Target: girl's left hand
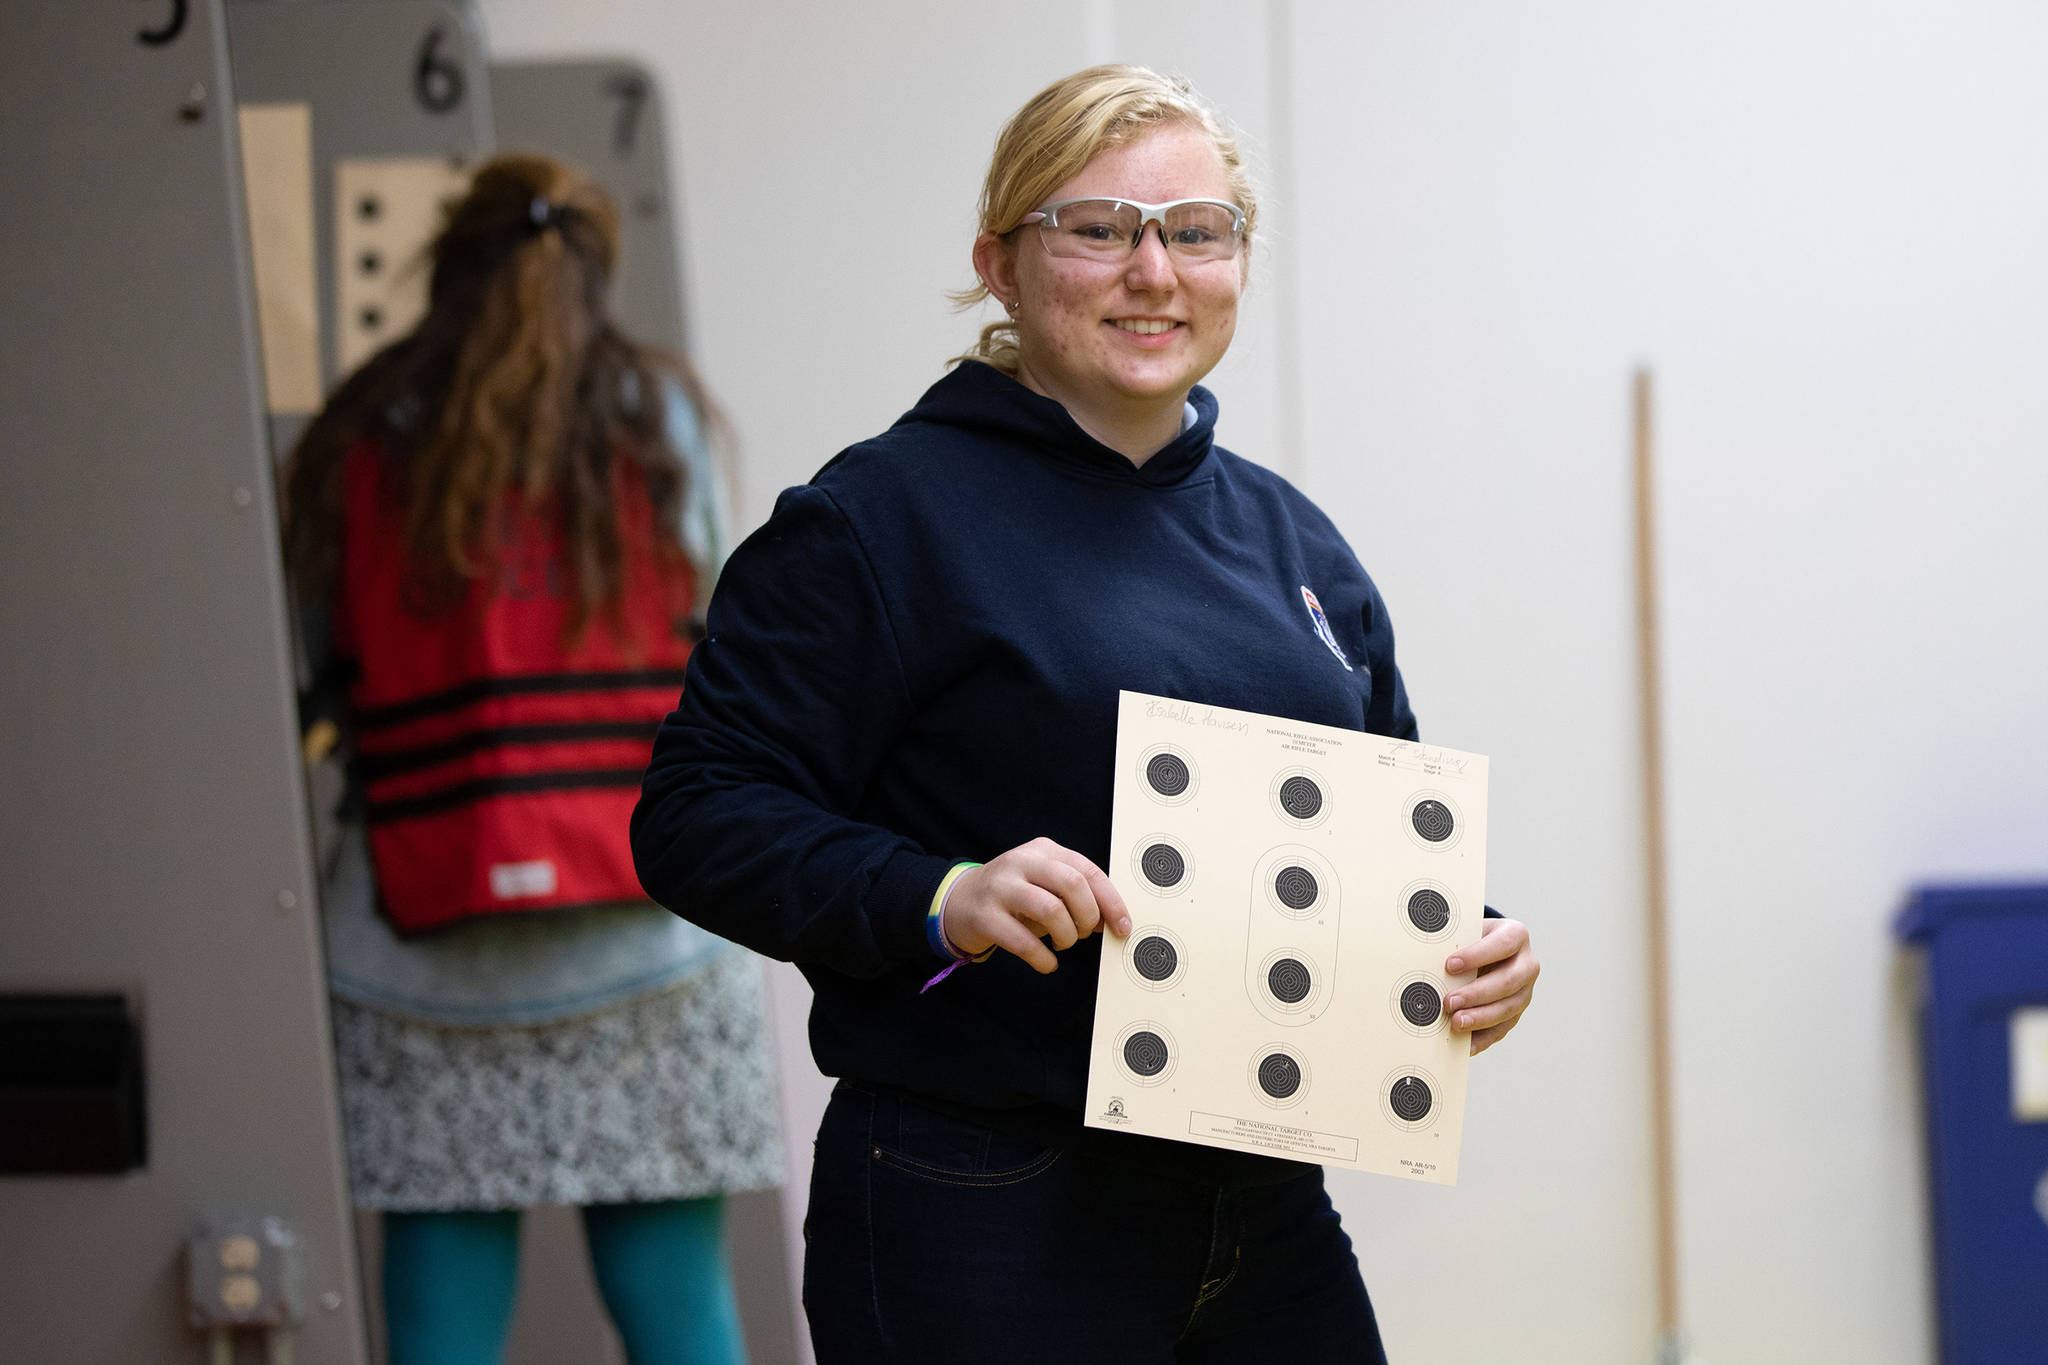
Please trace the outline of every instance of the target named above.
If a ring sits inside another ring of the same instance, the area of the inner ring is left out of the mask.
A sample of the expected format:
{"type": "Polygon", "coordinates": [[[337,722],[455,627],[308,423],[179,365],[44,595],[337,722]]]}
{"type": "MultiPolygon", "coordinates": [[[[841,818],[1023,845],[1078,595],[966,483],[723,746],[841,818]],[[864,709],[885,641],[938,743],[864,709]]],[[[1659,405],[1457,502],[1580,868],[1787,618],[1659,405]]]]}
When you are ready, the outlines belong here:
{"type": "Polygon", "coordinates": [[[1480,975],[1471,983],[1454,988],[1443,1003],[1453,1030],[1471,1033],[1471,1054],[1481,1053],[1512,1030],[1530,1004],[1540,965],[1534,954],[1526,926],[1517,920],[1486,918],[1480,940],[1450,955],[1445,964],[1447,974],[1458,975],[1476,968],[1480,975]]]}

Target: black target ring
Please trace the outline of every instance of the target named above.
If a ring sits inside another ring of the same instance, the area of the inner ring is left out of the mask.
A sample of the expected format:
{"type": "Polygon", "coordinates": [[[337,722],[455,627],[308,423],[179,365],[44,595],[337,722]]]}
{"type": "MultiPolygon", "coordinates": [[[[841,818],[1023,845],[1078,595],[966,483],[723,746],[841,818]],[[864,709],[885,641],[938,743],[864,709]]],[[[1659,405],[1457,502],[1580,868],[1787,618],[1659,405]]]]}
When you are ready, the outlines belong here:
{"type": "Polygon", "coordinates": [[[1165,1070],[1170,1060],[1170,1052],[1165,1040],[1158,1034],[1145,1029],[1130,1034],[1123,1043],[1122,1053],[1125,1064],[1134,1075],[1145,1078],[1157,1077],[1165,1070]]]}
{"type": "Polygon", "coordinates": [[[1155,887],[1166,888],[1177,886],[1185,876],[1186,864],[1184,855],[1169,843],[1159,842],[1150,845],[1143,852],[1140,860],[1145,876],[1155,887]]]}
{"type": "Polygon", "coordinates": [[[1311,995],[1313,988],[1312,974],[1305,963],[1294,957],[1283,957],[1269,965],[1266,976],[1267,987],[1275,999],[1286,1005],[1299,1005],[1311,995]]]}
{"type": "Polygon", "coordinates": [[[1179,953],[1172,943],[1159,934],[1146,934],[1132,949],[1133,968],[1146,981],[1157,983],[1166,981],[1173,977],[1179,966],[1179,953]]]}
{"type": "Polygon", "coordinates": [[[1312,820],[1322,811],[1324,797],[1320,788],[1312,778],[1297,774],[1286,778],[1280,786],[1278,798],[1282,808],[1289,816],[1299,820],[1312,820]]]}
{"type": "Polygon", "coordinates": [[[1298,864],[1290,864],[1281,868],[1274,878],[1274,894],[1286,908],[1298,912],[1306,911],[1316,903],[1320,890],[1316,877],[1312,871],[1298,864]]]}
{"type": "Polygon", "coordinates": [[[1411,824],[1417,835],[1430,843],[1439,844],[1449,839],[1456,830],[1456,821],[1449,807],[1441,801],[1430,797],[1416,803],[1410,814],[1411,824]]]}
{"type": "Polygon", "coordinates": [[[1387,1091],[1387,1100],[1392,1113],[1402,1122],[1412,1124],[1419,1123],[1428,1117],[1433,1107],[1433,1095],[1427,1082],[1417,1075],[1408,1074],[1394,1081],[1387,1091]]]}
{"type": "Polygon", "coordinates": [[[1273,1052],[1259,1062],[1256,1074],[1260,1089],[1274,1100],[1291,1100],[1300,1090],[1303,1078],[1301,1066],[1293,1057],[1283,1052],[1273,1052]]]}
{"type": "Polygon", "coordinates": [[[1442,1016],[1442,999],[1436,988],[1427,981],[1416,981],[1408,984],[1400,993],[1399,1006],[1403,1018],[1411,1025],[1422,1028],[1435,1024],[1442,1016]]]}
{"type": "Polygon", "coordinates": [[[1423,887],[1412,893],[1408,899],[1406,910],[1410,923],[1418,930],[1426,934],[1440,933],[1450,922],[1451,910],[1448,898],[1440,891],[1432,887],[1423,887]]]}
{"type": "Polygon", "coordinates": [[[1145,769],[1147,783],[1158,795],[1169,798],[1178,798],[1187,792],[1191,782],[1191,773],[1186,760],[1173,753],[1157,753],[1150,758],[1145,769]]]}

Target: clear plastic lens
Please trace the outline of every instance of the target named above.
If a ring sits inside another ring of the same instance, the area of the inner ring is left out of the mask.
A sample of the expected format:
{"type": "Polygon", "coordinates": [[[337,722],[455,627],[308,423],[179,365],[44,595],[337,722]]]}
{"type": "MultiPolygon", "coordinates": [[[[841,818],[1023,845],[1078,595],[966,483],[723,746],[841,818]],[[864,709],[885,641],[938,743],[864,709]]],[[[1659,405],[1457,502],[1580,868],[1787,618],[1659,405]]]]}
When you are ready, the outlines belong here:
{"type": "MultiPolygon", "coordinates": [[[[1046,247],[1055,255],[1073,258],[1122,258],[1135,247],[1144,211],[1127,203],[1110,199],[1080,201],[1059,207],[1041,227],[1046,247]]],[[[1204,200],[1174,204],[1162,216],[1159,229],[1169,250],[1177,257],[1195,261],[1228,259],[1236,256],[1239,240],[1233,211],[1225,205],[1204,200]]]]}

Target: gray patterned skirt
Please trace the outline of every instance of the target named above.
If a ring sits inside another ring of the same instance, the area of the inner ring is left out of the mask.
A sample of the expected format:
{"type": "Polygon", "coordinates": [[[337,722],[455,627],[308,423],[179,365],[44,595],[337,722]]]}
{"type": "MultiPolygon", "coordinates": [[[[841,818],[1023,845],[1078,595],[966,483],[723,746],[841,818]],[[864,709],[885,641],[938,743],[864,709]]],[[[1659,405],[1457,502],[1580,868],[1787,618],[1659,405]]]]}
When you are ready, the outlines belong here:
{"type": "Polygon", "coordinates": [[[759,960],[733,951],[678,985],[587,1016],[529,1027],[453,1027],[416,1022],[336,999],[332,1003],[341,1101],[352,1198],[357,1207],[390,1210],[500,1209],[538,1205],[653,1201],[768,1188],[783,1182],[783,1156],[776,1129],[777,1098],[765,1029],[759,960]]]}

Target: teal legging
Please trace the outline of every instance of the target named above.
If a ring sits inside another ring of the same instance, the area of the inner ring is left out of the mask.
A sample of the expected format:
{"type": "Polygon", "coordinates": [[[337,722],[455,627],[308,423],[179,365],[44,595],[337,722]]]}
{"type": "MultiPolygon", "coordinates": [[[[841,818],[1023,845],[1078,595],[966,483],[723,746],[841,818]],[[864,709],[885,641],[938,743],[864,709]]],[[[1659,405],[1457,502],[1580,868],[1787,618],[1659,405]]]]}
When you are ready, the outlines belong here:
{"type": "MultiPolygon", "coordinates": [[[[722,1199],[586,1206],[581,1211],[596,1282],[632,1365],[744,1365],[746,1358],[722,1238],[722,1199]]],[[[511,1321],[517,1277],[519,1211],[385,1213],[383,1285],[390,1365],[500,1365],[511,1321]]]]}

